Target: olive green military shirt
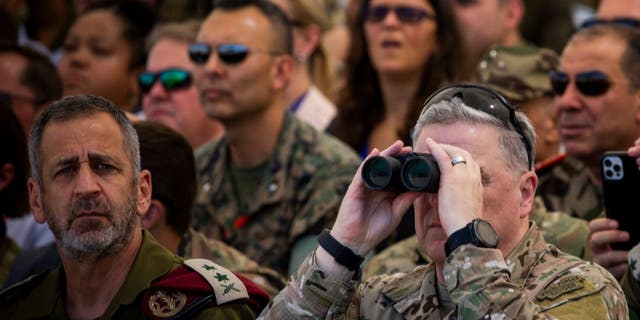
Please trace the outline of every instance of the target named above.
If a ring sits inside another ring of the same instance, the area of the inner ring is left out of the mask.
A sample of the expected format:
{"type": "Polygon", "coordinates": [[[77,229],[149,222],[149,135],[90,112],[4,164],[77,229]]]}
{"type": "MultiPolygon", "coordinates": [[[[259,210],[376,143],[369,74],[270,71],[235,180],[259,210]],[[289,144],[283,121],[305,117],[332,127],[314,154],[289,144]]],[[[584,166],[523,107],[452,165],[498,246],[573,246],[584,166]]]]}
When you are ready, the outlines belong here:
{"type": "Polygon", "coordinates": [[[601,216],[604,209],[604,205],[601,187],[596,186],[592,181],[589,170],[583,163],[573,157],[569,156],[561,162],[541,172],[537,172],[539,181],[536,194],[542,198],[547,209],[551,211],[557,211],[564,212],[572,216],[589,221],[597,217],[601,216]]]}
{"type": "MultiPolygon", "coordinates": [[[[124,282],[103,315],[98,319],[146,319],[142,309],[141,295],[150,286],[153,281],[160,278],[171,271],[183,265],[182,259],[160,245],[151,235],[148,231],[144,230],[142,243],[131,269],[124,282]]],[[[61,266],[54,270],[38,276],[33,276],[22,282],[11,287],[0,293],[0,313],[3,319],[69,319],[65,307],[65,297],[66,280],[64,270],[61,266]],[[17,297],[10,298],[7,296],[18,293],[17,297]]],[[[198,315],[197,319],[255,319],[255,314],[248,305],[237,303],[211,307],[203,311],[198,315]]]]}
{"type": "MultiPolygon", "coordinates": [[[[536,223],[541,231],[546,242],[554,245],[564,252],[571,254],[586,260],[586,249],[587,241],[590,233],[587,221],[559,212],[551,212],[547,211],[539,197],[535,197],[533,207],[529,218],[536,223]]],[[[413,236],[395,244],[376,255],[363,269],[363,279],[366,279],[374,275],[378,275],[399,272],[409,272],[419,265],[427,264],[430,260],[418,242],[416,237],[413,236]]]]}
{"type": "Polygon", "coordinates": [[[307,258],[288,285],[260,315],[261,319],[424,319],[621,319],[627,319],[627,305],[619,284],[604,268],[564,253],[545,242],[537,226],[532,222],[529,230],[510,254],[504,257],[499,250],[466,245],[459,247],[447,259],[444,265],[444,286],[437,285],[435,265],[422,265],[407,273],[377,276],[360,283],[351,273],[342,278],[333,277],[319,270],[313,255],[307,258]],[[443,305],[443,301],[451,301],[449,308],[443,305]]]}
{"type": "Polygon", "coordinates": [[[342,198],[361,160],[350,147],[330,136],[317,130],[286,112],[283,126],[273,153],[267,162],[265,175],[256,181],[257,191],[252,199],[239,203],[234,195],[234,184],[228,172],[230,167],[229,146],[225,136],[196,149],[196,168],[200,189],[195,204],[193,228],[211,239],[218,239],[230,245],[261,265],[273,269],[282,274],[287,274],[294,244],[304,236],[316,235],[334,222],[342,198]]]}
{"type": "Polygon", "coordinates": [[[0,288],[7,281],[13,262],[20,251],[20,249],[16,243],[13,240],[6,236],[0,238],[0,288]]]}

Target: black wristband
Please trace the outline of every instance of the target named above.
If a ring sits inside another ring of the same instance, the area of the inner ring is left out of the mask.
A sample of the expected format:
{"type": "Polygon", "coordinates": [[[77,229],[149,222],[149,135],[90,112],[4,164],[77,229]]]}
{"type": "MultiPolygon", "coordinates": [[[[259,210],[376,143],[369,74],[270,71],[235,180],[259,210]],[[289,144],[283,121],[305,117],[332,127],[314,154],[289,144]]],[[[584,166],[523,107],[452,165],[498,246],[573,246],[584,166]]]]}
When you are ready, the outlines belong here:
{"type": "Polygon", "coordinates": [[[340,264],[344,266],[351,271],[357,270],[364,260],[364,258],[356,254],[350,249],[344,246],[330,234],[329,230],[325,229],[320,234],[317,239],[319,245],[331,255],[340,264]]]}

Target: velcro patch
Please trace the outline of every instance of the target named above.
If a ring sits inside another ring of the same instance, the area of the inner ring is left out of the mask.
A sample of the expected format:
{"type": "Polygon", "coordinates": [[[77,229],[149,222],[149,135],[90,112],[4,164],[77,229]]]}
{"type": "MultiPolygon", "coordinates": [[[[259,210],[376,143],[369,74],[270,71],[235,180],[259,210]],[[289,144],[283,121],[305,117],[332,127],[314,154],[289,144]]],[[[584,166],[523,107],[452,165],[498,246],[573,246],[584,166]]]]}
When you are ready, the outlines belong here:
{"type": "Polygon", "coordinates": [[[547,287],[535,297],[539,300],[543,300],[546,299],[553,300],[557,299],[561,295],[575,291],[584,288],[584,283],[585,277],[578,275],[572,275],[562,279],[557,283],[552,284],[547,287]]]}

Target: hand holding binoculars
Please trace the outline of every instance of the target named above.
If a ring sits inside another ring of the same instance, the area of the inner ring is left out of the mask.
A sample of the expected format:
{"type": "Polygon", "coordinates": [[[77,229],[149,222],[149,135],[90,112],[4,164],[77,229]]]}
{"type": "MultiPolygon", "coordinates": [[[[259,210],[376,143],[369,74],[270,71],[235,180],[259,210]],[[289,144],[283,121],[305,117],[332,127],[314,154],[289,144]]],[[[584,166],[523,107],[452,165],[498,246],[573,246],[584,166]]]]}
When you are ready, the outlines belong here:
{"type": "Polygon", "coordinates": [[[431,154],[419,153],[415,153],[399,154],[392,156],[375,156],[367,159],[363,165],[362,172],[362,178],[366,187],[372,190],[400,193],[411,191],[433,193],[438,192],[440,173],[437,163],[431,154]]]}

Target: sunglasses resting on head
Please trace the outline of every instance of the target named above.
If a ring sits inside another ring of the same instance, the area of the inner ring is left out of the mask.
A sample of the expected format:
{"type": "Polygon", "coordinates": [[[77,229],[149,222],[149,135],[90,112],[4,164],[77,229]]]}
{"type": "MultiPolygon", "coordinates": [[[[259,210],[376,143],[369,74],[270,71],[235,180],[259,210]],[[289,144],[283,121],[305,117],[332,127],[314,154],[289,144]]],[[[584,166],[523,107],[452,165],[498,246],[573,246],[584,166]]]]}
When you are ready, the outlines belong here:
{"type": "Polygon", "coordinates": [[[150,72],[143,72],[138,75],[138,83],[142,93],[146,94],[150,92],[156,81],[159,80],[166,91],[172,91],[185,88],[190,87],[192,80],[190,72],[186,70],[177,68],[169,68],[156,73],[150,72]]]}
{"type": "Polygon", "coordinates": [[[192,62],[198,65],[202,65],[206,64],[211,55],[212,51],[215,50],[219,60],[228,65],[238,64],[244,61],[250,53],[258,53],[274,55],[279,55],[285,53],[272,51],[263,51],[255,49],[251,49],[244,44],[230,43],[218,45],[214,48],[210,45],[205,43],[196,43],[189,46],[188,51],[189,56],[192,62]]]}
{"type": "MultiPolygon", "coordinates": [[[[600,71],[595,70],[591,71],[588,71],[576,74],[573,80],[575,86],[581,94],[592,97],[601,95],[607,92],[611,85],[608,75],[600,71]]],[[[563,95],[571,80],[567,73],[559,71],[551,71],[550,74],[551,85],[554,92],[557,96],[563,95]]]]}
{"type": "Polygon", "coordinates": [[[500,120],[511,129],[518,133],[525,147],[527,155],[529,168],[533,167],[532,151],[533,149],[531,141],[525,135],[521,125],[516,116],[516,112],[515,108],[506,98],[496,91],[489,88],[473,84],[464,83],[446,86],[433,93],[426,101],[422,112],[426,111],[428,107],[444,100],[450,100],[453,98],[459,98],[469,107],[488,114],[500,120]]]}

